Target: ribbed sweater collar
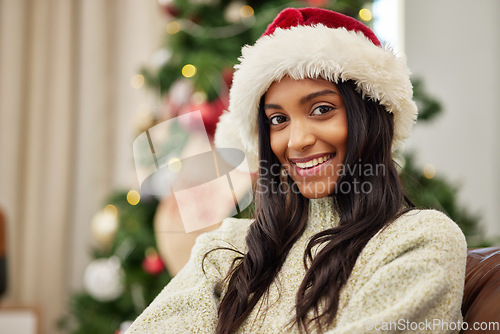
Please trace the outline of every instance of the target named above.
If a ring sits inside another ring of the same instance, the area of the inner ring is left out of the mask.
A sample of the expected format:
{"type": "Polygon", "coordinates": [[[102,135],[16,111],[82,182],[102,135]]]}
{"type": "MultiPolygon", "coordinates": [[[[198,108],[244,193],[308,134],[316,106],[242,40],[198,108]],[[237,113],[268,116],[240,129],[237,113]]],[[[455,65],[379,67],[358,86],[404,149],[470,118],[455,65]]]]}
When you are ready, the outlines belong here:
{"type": "Polygon", "coordinates": [[[309,200],[308,227],[305,229],[313,233],[317,233],[323,230],[337,226],[339,222],[339,216],[337,211],[335,207],[334,201],[332,196],[328,196],[322,198],[309,200]]]}

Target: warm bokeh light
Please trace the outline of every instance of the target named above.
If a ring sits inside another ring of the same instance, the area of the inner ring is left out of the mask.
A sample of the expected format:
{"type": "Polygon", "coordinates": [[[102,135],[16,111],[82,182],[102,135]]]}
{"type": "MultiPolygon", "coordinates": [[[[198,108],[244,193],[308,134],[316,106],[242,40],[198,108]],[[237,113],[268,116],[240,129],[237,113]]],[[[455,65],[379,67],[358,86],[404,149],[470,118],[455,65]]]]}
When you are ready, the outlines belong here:
{"type": "Polygon", "coordinates": [[[254,15],[254,11],[252,7],[248,5],[245,5],[240,8],[240,13],[241,17],[246,18],[248,18],[254,15]]]}
{"type": "Polygon", "coordinates": [[[145,81],[143,76],[139,74],[135,74],[130,80],[130,84],[133,89],[139,89],[143,87],[145,81]]]}
{"type": "Polygon", "coordinates": [[[432,179],[436,174],[436,170],[434,166],[435,165],[430,164],[426,164],[423,171],[424,175],[427,179],[432,179]]]}
{"type": "Polygon", "coordinates": [[[365,8],[364,8],[359,11],[359,17],[364,21],[370,21],[373,17],[372,13],[369,9],[365,8]]]}
{"type": "Polygon", "coordinates": [[[118,213],[117,208],[113,205],[110,204],[108,205],[104,208],[104,212],[106,212],[106,213],[114,216],[115,217],[116,217],[118,213]]]}
{"type": "Polygon", "coordinates": [[[195,66],[191,64],[186,64],[182,69],[182,75],[187,78],[193,77],[196,74],[197,70],[195,66]]]}
{"type": "Polygon", "coordinates": [[[139,192],[138,192],[134,190],[130,190],[127,194],[127,199],[128,203],[132,205],[136,205],[138,204],[140,200],[140,196],[139,192]]]}
{"type": "Polygon", "coordinates": [[[191,102],[196,105],[199,105],[205,103],[207,100],[207,95],[205,92],[201,91],[197,91],[193,93],[191,97],[191,102]]]}
{"type": "Polygon", "coordinates": [[[171,160],[170,158],[168,165],[168,169],[173,172],[176,173],[180,172],[182,168],[182,164],[180,159],[176,158],[172,158],[171,160]]]}
{"type": "Polygon", "coordinates": [[[178,33],[181,29],[181,27],[180,23],[176,21],[171,21],[173,22],[169,22],[166,27],[166,32],[171,35],[174,34],[178,33]]]}

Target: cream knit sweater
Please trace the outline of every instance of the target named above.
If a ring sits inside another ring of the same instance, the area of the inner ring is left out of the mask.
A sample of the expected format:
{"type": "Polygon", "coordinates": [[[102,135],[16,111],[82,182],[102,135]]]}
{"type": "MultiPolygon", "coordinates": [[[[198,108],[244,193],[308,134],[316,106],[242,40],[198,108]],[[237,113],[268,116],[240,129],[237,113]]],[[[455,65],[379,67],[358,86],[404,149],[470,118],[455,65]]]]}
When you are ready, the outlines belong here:
{"type": "MultiPolygon", "coordinates": [[[[431,210],[414,210],[402,216],[371,239],[361,253],[346,284],[341,291],[337,316],[326,332],[330,334],[349,333],[458,333],[457,327],[462,318],[460,309],[462,300],[466,258],[466,243],[460,228],[444,214],[431,210]]],[[[205,253],[216,247],[232,247],[245,252],[245,234],[252,220],[226,219],[220,229],[199,236],[193,248],[189,262],[172,280],[145,311],[135,321],[126,333],[214,333],[217,321],[217,310],[223,289],[222,281],[236,253],[221,250],[210,253],[204,262],[205,274],[202,269],[202,260],[205,253]]],[[[297,326],[287,330],[287,325],[294,315],[295,294],[304,276],[303,254],[307,243],[313,235],[338,223],[338,217],[334,212],[331,198],[310,201],[308,225],[304,233],[292,248],[277,278],[270,288],[268,301],[263,305],[259,302],[237,333],[298,333],[297,326]]]]}

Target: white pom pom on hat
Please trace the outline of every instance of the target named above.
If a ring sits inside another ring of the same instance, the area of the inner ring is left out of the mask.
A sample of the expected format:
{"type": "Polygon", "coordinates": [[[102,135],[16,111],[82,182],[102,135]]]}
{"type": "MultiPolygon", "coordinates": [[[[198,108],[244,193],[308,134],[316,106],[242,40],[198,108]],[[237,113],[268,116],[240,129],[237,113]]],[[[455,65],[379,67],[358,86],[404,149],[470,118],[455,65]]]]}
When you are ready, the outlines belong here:
{"type": "Polygon", "coordinates": [[[335,82],[353,80],[363,97],[374,99],[384,106],[387,112],[394,114],[395,128],[393,143],[393,149],[398,148],[410,134],[417,117],[417,107],[412,98],[413,94],[409,71],[404,60],[395,56],[392,50],[384,48],[371,30],[360,22],[350,17],[329,10],[317,8],[287,8],[278,15],[254,45],[244,46],[235,71],[230,92],[229,110],[220,117],[215,136],[215,146],[220,147],[228,147],[241,149],[245,152],[251,170],[256,171],[258,167],[258,116],[260,100],[273,82],[278,81],[287,75],[297,80],[307,78],[322,78],[335,82]]]}

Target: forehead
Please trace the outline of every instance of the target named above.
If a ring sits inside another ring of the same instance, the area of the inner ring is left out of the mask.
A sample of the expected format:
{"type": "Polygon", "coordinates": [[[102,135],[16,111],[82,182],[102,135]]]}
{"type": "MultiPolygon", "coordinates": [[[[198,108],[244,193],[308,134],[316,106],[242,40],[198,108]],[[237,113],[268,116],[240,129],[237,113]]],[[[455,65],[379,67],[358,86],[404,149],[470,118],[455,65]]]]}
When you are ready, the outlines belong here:
{"type": "Polygon", "coordinates": [[[316,78],[294,79],[289,76],[284,76],[281,80],[273,82],[268,89],[265,95],[266,99],[271,98],[277,97],[294,95],[298,92],[309,92],[311,91],[329,89],[338,92],[337,85],[334,83],[329,81],[322,78],[316,78]]]}

